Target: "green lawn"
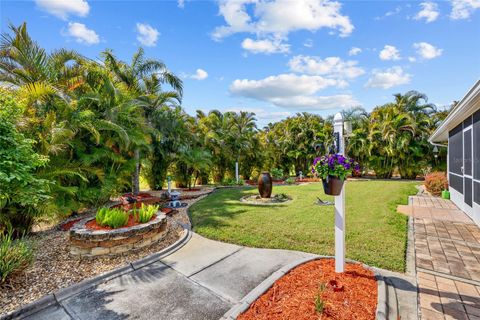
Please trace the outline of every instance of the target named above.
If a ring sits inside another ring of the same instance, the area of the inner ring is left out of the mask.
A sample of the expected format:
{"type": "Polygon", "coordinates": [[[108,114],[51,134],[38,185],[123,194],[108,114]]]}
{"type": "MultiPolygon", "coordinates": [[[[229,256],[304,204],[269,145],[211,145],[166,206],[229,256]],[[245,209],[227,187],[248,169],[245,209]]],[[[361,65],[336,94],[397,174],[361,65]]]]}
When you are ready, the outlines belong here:
{"type": "MultiPolygon", "coordinates": [[[[306,185],[274,187],[273,193],[286,193],[292,197],[293,201],[284,205],[261,207],[238,202],[242,196],[258,192],[255,188],[220,189],[193,205],[189,210],[195,232],[212,239],[253,247],[290,249],[326,255],[334,255],[334,219],[333,206],[321,207],[313,204],[317,196],[333,201],[333,197],[328,197],[324,195],[321,183],[314,183],[306,185]]],[[[346,185],[346,237],[347,257],[370,265],[397,271],[404,271],[407,234],[407,217],[395,212],[397,204],[406,204],[408,195],[416,193],[415,182],[395,181],[348,181],[346,185]]]]}

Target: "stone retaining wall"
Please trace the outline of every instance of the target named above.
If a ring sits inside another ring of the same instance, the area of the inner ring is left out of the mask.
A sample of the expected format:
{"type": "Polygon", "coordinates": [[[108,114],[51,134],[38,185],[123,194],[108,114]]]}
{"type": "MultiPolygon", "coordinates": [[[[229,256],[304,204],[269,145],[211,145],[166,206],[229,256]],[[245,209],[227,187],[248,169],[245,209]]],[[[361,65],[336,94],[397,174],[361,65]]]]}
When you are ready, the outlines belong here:
{"type": "Polygon", "coordinates": [[[70,255],[84,258],[104,256],[114,256],[134,250],[142,248],[160,240],[166,235],[167,223],[166,217],[163,213],[158,212],[156,217],[147,223],[125,228],[109,230],[93,230],[86,228],[85,224],[95,218],[86,218],[79,221],[71,228],[69,236],[70,244],[70,255]]]}

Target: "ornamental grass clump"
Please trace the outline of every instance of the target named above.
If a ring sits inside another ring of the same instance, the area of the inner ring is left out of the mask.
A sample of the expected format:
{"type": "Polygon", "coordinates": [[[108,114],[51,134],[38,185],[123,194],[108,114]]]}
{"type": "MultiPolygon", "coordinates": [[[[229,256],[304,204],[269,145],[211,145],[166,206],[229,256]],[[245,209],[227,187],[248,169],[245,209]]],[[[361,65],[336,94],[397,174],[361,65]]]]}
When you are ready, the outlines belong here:
{"type": "Polygon", "coordinates": [[[108,226],[112,228],[119,228],[127,225],[129,217],[128,213],[120,209],[116,208],[102,208],[98,210],[95,218],[98,225],[103,226],[108,226]]]}
{"type": "Polygon", "coordinates": [[[136,209],[134,209],[134,213],[133,213],[139,223],[146,223],[150,221],[153,216],[153,215],[157,213],[159,209],[159,205],[144,205],[142,202],[141,207],[142,208],[136,209]]]}
{"type": "Polygon", "coordinates": [[[8,277],[20,272],[28,266],[33,261],[34,255],[34,250],[31,242],[24,238],[14,239],[12,237],[12,229],[8,232],[0,235],[0,283],[3,283],[8,277]]]}
{"type": "Polygon", "coordinates": [[[313,164],[312,173],[316,173],[323,179],[327,179],[327,177],[336,177],[344,181],[347,175],[351,175],[353,171],[359,171],[361,166],[351,158],[338,154],[330,154],[325,156],[315,158],[313,164]]]}

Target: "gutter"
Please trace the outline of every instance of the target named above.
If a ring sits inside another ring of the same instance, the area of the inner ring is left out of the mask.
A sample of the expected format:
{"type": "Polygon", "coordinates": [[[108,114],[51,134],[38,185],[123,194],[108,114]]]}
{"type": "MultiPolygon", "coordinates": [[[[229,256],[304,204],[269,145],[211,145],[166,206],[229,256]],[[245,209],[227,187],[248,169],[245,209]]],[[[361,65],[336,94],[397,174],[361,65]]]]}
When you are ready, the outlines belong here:
{"type": "Polygon", "coordinates": [[[434,140],[445,132],[452,129],[464,120],[464,115],[469,114],[473,114],[475,111],[474,107],[476,102],[480,101],[480,80],[477,80],[476,82],[454,108],[450,111],[448,115],[443,122],[433,133],[428,140],[431,144],[435,144],[434,140]]]}

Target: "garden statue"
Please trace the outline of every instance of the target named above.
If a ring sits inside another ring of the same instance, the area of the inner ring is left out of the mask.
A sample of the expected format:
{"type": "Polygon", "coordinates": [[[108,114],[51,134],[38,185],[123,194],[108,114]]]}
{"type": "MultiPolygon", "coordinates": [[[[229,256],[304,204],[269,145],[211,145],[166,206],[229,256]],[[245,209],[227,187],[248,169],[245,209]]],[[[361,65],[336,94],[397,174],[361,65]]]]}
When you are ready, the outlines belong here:
{"type": "Polygon", "coordinates": [[[261,198],[270,198],[272,193],[272,178],[269,172],[262,172],[258,180],[258,188],[261,198]]]}
{"type": "Polygon", "coordinates": [[[169,196],[171,193],[171,178],[169,175],[167,178],[168,189],[167,189],[168,191],[169,196]]]}

